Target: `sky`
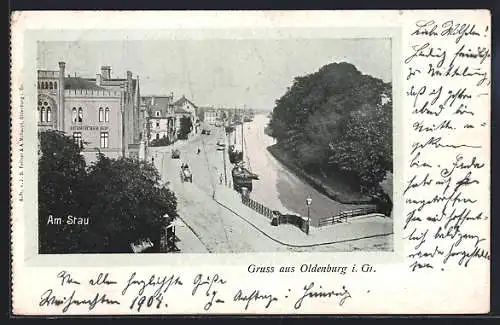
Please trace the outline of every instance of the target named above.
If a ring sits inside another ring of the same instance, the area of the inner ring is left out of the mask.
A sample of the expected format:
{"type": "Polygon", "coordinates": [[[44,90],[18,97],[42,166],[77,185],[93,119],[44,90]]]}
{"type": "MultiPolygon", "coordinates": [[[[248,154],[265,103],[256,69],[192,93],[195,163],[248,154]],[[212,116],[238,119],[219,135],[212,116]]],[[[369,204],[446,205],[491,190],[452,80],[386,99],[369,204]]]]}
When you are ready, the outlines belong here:
{"type": "Polygon", "coordinates": [[[198,106],[247,107],[272,110],[276,99],[280,98],[292,84],[294,78],[318,71],[324,65],[336,62],[348,62],[353,64],[364,74],[368,74],[386,81],[391,81],[391,40],[380,39],[264,39],[220,40],[162,40],[130,41],[38,42],[37,68],[44,70],[58,70],[58,61],[66,61],[66,74],[95,78],[102,65],[110,65],[112,77],[125,78],[127,69],[131,71],[134,77],[139,76],[141,95],[167,95],[173,92],[176,99],[184,95],[190,99],[198,106]]]}

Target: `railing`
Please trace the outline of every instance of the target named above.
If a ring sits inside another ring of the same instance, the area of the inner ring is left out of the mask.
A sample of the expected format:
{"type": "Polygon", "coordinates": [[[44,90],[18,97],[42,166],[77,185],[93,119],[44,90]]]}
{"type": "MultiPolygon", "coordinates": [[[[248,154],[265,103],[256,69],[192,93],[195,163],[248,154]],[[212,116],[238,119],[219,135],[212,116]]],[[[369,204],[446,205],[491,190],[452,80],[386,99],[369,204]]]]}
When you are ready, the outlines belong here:
{"type": "Polygon", "coordinates": [[[242,195],[242,203],[249,207],[260,214],[265,216],[272,220],[272,223],[276,223],[273,225],[286,224],[291,224],[297,227],[306,233],[309,233],[309,222],[300,216],[298,215],[284,215],[277,211],[274,211],[260,203],[251,199],[248,196],[242,195]]]}
{"type": "Polygon", "coordinates": [[[242,203],[249,207],[260,214],[265,216],[269,218],[273,218],[273,213],[271,209],[256,201],[255,201],[244,195],[242,195],[242,203]]]}
{"type": "Polygon", "coordinates": [[[358,216],[365,215],[378,212],[378,208],[376,207],[364,207],[366,208],[362,208],[351,210],[342,211],[340,214],[333,216],[319,219],[319,227],[323,226],[330,225],[343,222],[347,222],[347,218],[358,216]]]}

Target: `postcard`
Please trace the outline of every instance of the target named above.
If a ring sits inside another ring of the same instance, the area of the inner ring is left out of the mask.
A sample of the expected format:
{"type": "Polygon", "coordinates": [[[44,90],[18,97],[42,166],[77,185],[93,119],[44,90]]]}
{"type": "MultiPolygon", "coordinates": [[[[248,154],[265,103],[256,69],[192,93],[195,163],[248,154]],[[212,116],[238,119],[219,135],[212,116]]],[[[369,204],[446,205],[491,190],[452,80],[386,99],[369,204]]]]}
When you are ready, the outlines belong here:
{"type": "Polygon", "coordinates": [[[11,199],[12,303],[14,315],[323,314],[423,314],[484,313],[489,312],[490,236],[490,160],[491,16],[488,10],[386,11],[284,11],[14,12],[11,17],[11,199]]]}

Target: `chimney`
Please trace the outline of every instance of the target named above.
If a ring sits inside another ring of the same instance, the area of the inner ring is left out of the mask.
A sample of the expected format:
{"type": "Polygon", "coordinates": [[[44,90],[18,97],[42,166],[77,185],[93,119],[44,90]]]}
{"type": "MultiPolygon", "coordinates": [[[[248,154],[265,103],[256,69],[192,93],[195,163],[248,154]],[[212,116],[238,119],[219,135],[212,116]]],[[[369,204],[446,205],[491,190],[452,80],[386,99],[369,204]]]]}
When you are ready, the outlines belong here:
{"type": "Polygon", "coordinates": [[[106,80],[107,79],[111,79],[111,67],[109,66],[103,66],[102,65],[101,70],[102,79],[106,80]]]}
{"type": "Polygon", "coordinates": [[[96,84],[97,86],[101,86],[102,82],[102,78],[101,74],[96,74],[96,84]]]}
{"type": "Polygon", "coordinates": [[[59,63],[60,73],[63,77],[64,76],[65,70],[65,62],[61,61],[59,63]]]}
{"type": "Polygon", "coordinates": [[[151,105],[153,106],[155,102],[155,96],[152,96],[151,99],[151,105]]]}

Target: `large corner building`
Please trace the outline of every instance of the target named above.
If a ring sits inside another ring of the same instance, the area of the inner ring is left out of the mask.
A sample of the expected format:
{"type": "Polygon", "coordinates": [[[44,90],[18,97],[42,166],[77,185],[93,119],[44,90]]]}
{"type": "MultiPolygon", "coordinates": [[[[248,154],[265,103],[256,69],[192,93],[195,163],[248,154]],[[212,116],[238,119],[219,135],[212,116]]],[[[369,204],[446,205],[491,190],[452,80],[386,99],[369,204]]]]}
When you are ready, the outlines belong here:
{"type": "Polygon", "coordinates": [[[38,70],[38,130],[54,129],[63,131],[83,148],[82,152],[88,162],[96,159],[96,154],[100,152],[111,158],[124,157],[130,157],[145,158],[145,144],[143,140],[145,136],[145,112],[141,109],[140,96],[139,77],[134,78],[131,72],[127,70],[125,78],[112,78],[110,66],[101,66],[101,73],[94,78],[88,78],[65,75],[65,62],[59,62],[59,71],[38,70]]]}

